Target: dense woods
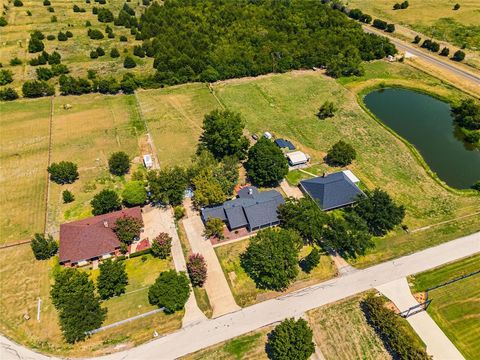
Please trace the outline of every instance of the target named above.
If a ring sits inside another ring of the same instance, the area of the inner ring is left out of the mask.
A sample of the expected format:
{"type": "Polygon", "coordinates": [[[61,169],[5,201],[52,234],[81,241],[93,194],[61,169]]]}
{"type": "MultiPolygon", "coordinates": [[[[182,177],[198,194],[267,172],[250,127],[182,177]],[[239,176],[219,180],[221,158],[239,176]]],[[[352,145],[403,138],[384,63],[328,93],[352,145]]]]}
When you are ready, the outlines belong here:
{"type": "Polygon", "coordinates": [[[198,2],[187,0],[169,0],[160,5],[153,3],[142,16],[139,25],[146,54],[155,57],[154,66],[157,70],[156,79],[160,83],[171,84],[193,81],[209,81],[246,76],[253,76],[273,72],[284,72],[291,69],[326,66],[329,74],[333,76],[352,75],[361,73],[361,60],[379,59],[395,53],[396,49],[387,39],[362,32],[360,24],[350,21],[344,14],[318,2],[290,1],[232,1],[213,0],[198,2]]]}

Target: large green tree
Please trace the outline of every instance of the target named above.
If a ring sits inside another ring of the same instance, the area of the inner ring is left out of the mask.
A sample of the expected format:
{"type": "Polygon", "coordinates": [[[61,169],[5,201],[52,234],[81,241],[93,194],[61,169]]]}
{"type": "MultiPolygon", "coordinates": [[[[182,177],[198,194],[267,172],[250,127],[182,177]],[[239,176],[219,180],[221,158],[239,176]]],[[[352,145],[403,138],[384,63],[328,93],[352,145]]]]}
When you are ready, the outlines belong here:
{"type": "Polygon", "coordinates": [[[122,151],[118,152],[112,153],[108,161],[109,169],[110,172],[114,175],[121,176],[127,174],[130,168],[130,161],[129,157],[125,152],[122,151]]]}
{"type": "Polygon", "coordinates": [[[313,333],[305,320],[301,318],[297,320],[292,318],[284,320],[281,324],[276,326],[274,330],[269,334],[266,347],[269,358],[273,360],[307,360],[315,351],[315,346],[313,342],[313,333]]]}
{"type": "Polygon", "coordinates": [[[248,141],[243,134],[244,122],[240,115],[227,110],[223,111],[215,110],[205,116],[203,123],[203,132],[200,138],[199,149],[201,150],[206,149],[212,153],[219,161],[227,156],[234,156],[240,159],[244,159],[248,146],[248,141]]]}
{"type": "Polygon", "coordinates": [[[94,196],[91,201],[92,211],[93,215],[99,215],[119,210],[121,209],[121,204],[120,199],[116,192],[108,189],[104,189],[94,196]]]}
{"type": "Polygon", "coordinates": [[[405,215],[405,207],[402,205],[397,205],[386,192],[376,188],[374,191],[367,193],[367,196],[360,198],[353,208],[353,211],[361,218],[365,221],[371,234],[378,236],[384,236],[391,230],[402,222],[405,215]]]}
{"type": "Polygon", "coordinates": [[[342,140],[340,140],[332,146],[332,148],[328,151],[327,158],[328,163],[334,166],[345,166],[350,164],[356,157],[356,152],[352,145],[342,140]]]}
{"type": "Polygon", "coordinates": [[[30,244],[34,255],[37,260],[44,260],[48,259],[56,254],[58,250],[58,245],[51,235],[46,236],[40,233],[36,233],[30,244]]]}
{"type": "Polygon", "coordinates": [[[170,314],[180,310],[184,308],[185,304],[188,299],[190,292],[189,282],[188,278],[184,272],[177,273],[175,270],[169,270],[160,274],[153,285],[150,286],[148,294],[149,301],[151,305],[155,305],[161,308],[163,307],[165,313],[170,314]]]}
{"type": "Polygon", "coordinates": [[[253,183],[260,186],[275,186],[279,181],[285,177],[288,172],[288,164],[287,160],[279,147],[275,145],[272,141],[262,137],[256,144],[249,149],[248,154],[248,159],[246,163],[247,174],[253,183]]]}
{"type": "Polygon", "coordinates": [[[128,276],[125,269],[125,265],[124,261],[113,261],[109,259],[104,261],[99,265],[100,273],[97,280],[97,286],[98,292],[101,298],[105,300],[115,296],[118,296],[124,293],[128,282],[128,276]]]}
{"type": "Polygon", "coordinates": [[[269,228],[258,232],[251,240],[245,252],[241,254],[241,265],[247,273],[255,281],[257,288],[281,291],[286,289],[298,274],[298,261],[299,251],[302,245],[302,241],[298,233],[294,230],[274,229],[269,228]]]}
{"type": "Polygon", "coordinates": [[[60,271],[55,274],[55,282],[52,287],[50,293],[53,303],[59,314],[59,319],[64,338],[69,343],[73,343],[83,340],[88,336],[88,332],[100,327],[106,316],[107,310],[101,307],[100,303],[100,299],[95,293],[94,283],[86,272],[81,272],[75,269],[67,268],[60,271]]]}
{"type": "Polygon", "coordinates": [[[143,205],[147,200],[147,193],[143,181],[131,181],[126,184],[122,194],[123,201],[126,206],[132,206],[143,205]]]}
{"type": "Polygon", "coordinates": [[[155,202],[160,202],[166,204],[175,206],[181,204],[183,200],[185,191],[188,185],[188,180],[186,172],[183,168],[177,166],[175,167],[166,167],[159,171],[151,171],[147,174],[147,178],[149,187],[151,200],[155,202]]]}
{"type": "Polygon", "coordinates": [[[74,182],[79,176],[78,169],[77,165],[71,162],[66,161],[62,161],[58,163],[53,163],[49,166],[47,170],[50,175],[50,179],[56,183],[61,184],[69,184],[74,182]]]}
{"type": "Polygon", "coordinates": [[[144,225],[142,219],[135,218],[130,216],[125,216],[118,218],[115,222],[113,229],[119,240],[123,243],[127,245],[131,244],[135,238],[138,238],[141,230],[144,225]]]}
{"type": "Polygon", "coordinates": [[[480,130],[480,103],[478,103],[474,100],[470,98],[471,99],[463,99],[459,104],[452,107],[452,113],[454,117],[455,122],[461,127],[471,130],[480,130]]]}
{"type": "Polygon", "coordinates": [[[194,188],[194,202],[197,207],[208,206],[222,203],[228,198],[224,192],[221,184],[218,180],[213,174],[213,171],[209,169],[205,169],[205,170],[201,172],[192,180],[192,184],[194,188]]]}

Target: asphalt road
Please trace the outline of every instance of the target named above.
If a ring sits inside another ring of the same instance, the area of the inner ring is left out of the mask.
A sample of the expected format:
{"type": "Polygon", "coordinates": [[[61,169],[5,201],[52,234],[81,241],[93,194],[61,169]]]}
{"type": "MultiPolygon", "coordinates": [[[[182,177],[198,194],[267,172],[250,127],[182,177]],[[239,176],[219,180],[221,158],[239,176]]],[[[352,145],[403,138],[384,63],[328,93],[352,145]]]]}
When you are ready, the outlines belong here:
{"type": "Polygon", "coordinates": [[[429,62],[434,65],[441,68],[445,71],[449,72],[466,80],[480,87],[480,75],[475,73],[474,70],[468,71],[452,63],[452,60],[447,59],[443,60],[422,50],[414,45],[406,42],[387,35],[384,32],[378,31],[366,26],[362,27],[366,33],[367,32],[387,37],[400,51],[407,51],[412,54],[424,60],[429,62]]]}
{"type": "MultiPolygon", "coordinates": [[[[299,317],[307,311],[342,299],[365,291],[404,277],[430,269],[480,252],[480,232],[461,238],[406,256],[368,268],[348,273],[343,276],[289,294],[278,298],[266,301],[214,319],[197,322],[168,335],[132,349],[98,358],[104,360],[140,359],[145,360],[174,359],[218,343],[274,323],[290,317],[299,317]]],[[[14,343],[0,335],[0,358],[4,360],[25,359],[41,360],[54,359],[43,355],[39,354],[14,343]]]]}

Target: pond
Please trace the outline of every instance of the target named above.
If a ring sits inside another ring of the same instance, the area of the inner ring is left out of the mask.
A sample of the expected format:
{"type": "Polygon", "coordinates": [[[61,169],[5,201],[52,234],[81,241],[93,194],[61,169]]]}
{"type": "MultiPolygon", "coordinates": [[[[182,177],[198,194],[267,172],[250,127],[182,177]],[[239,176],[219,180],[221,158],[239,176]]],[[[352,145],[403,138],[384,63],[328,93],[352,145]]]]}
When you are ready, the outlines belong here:
{"type": "Polygon", "coordinates": [[[468,188],[480,179],[480,151],[468,147],[456,134],[449,104],[427,95],[406,89],[388,88],[374,91],[366,95],[363,100],[368,109],[379,119],[398,134],[415,146],[431,169],[446,183],[452,187],[462,189],[468,188]]]}

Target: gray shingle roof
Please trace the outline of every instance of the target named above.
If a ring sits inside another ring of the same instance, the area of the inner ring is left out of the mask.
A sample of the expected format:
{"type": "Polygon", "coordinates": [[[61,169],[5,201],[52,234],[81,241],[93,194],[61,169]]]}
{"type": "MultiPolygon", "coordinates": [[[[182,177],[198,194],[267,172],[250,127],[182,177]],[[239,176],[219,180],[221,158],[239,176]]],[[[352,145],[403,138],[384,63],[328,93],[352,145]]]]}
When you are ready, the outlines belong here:
{"type": "Polygon", "coordinates": [[[359,195],[364,197],[364,193],[342,172],[338,172],[322,177],[317,177],[312,179],[304,180],[300,182],[301,187],[316,201],[323,210],[329,210],[342,207],[356,202],[359,195]]]}

